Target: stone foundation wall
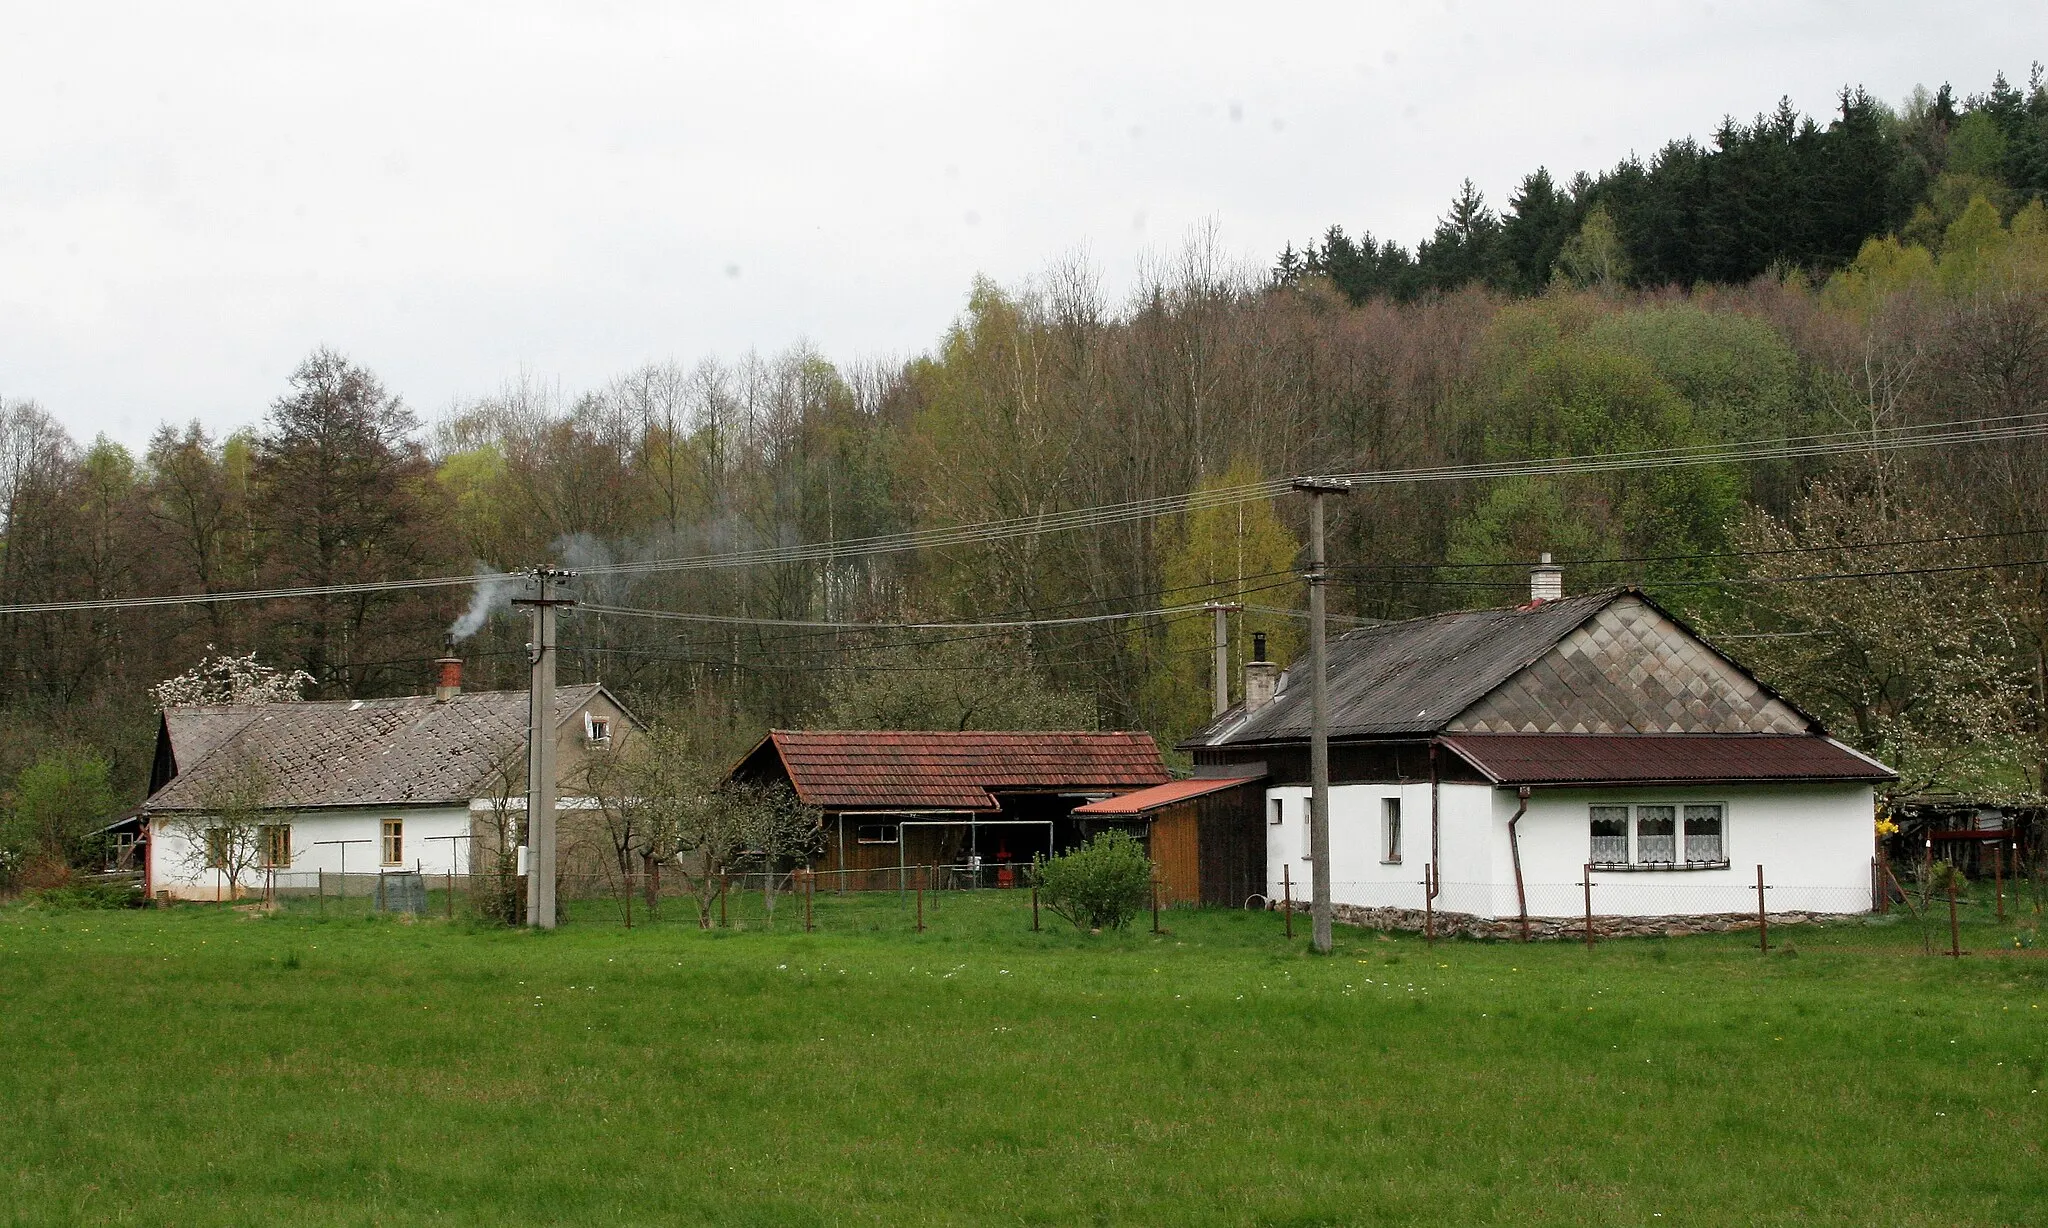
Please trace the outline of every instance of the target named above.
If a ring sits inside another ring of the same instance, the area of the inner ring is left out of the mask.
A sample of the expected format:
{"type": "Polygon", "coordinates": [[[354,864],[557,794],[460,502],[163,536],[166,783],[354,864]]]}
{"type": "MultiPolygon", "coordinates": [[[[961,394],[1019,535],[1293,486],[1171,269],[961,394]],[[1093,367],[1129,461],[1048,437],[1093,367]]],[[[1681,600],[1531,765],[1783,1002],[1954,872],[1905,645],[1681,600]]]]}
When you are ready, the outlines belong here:
{"type": "MultiPolygon", "coordinates": [[[[1592,920],[1595,938],[1662,937],[1724,932],[1757,928],[1756,913],[1714,914],[1637,917],[1595,915],[1592,920]]],[[[1519,940],[1522,928],[1518,918],[1488,919],[1465,913],[1437,912],[1432,916],[1435,936],[1501,940],[1519,940]]],[[[1362,928],[1424,933],[1427,919],[1424,910],[1334,904],[1334,920],[1362,928]]],[[[1527,920],[1530,940],[1583,940],[1586,927],[1585,917],[1531,917],[1527,920]]],[[[1794,911],[1767,914],[1771,927],[1818,923],[1841,915],[1794,911]]],[[[1310,905],[1297,901],[1294,910],[1306,914],[1310,905]]]]}

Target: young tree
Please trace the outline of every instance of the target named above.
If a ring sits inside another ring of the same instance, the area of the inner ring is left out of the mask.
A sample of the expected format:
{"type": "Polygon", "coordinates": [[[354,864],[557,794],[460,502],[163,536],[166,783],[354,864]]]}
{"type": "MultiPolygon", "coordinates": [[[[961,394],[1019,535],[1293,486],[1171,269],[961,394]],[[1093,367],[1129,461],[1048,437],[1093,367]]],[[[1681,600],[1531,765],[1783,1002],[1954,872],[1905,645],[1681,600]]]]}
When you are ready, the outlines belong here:
{"type": "Polygon", "coordinates": [[[88,866],[100,855],[92,840],[115,808],[106,758],[88,750],[63,747],[46,750],[16,777],[0,847],[11,848],[24,859],[75,867],[88,866]]]}
{"type": "Polygon", "coordinates": [[[789,785],[778,782],[768,785],[735,782],[722,785],[716,800],[740,845],[736,859],[740,865],[759,867],[764,876],[764,909],[772,926],[775,906],[777,878],[787,871],[807,866],[824,851],[826,843],[821,811],[800,801],[789,785]]]}
{"type": "Polygon", "coordinates": [[[245,755],[215,773],[198,795],[196,810],[175,813],[164,826],[184,844],[183,860],[188,869],[218,874],[229,900],[239,897],[242,885],[264,862],[264,842],[269,826],[288,824],[290,819],[267,805],[272,780],[263,763],[245,755]]]}

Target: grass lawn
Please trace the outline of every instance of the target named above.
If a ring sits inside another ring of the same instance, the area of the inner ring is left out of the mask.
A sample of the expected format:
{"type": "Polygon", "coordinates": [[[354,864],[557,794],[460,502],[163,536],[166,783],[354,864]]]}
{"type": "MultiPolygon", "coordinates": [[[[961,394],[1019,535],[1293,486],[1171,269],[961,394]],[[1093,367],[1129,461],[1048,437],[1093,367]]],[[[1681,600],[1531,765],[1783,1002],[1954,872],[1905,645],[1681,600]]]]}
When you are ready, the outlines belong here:
{"type": "MultiPolygon", "coordinates": [[[[820,900],[818,934],[785,902],[781,930],[702,933],[676,921],[626,930],[592,915],[551,935],[293,913],[268,917],[208,906],[128,913],[0,909],[0,1219],[13,1224],[404,1223],[1473,1223],[2006,1224],[2048,1221],[2048,961],[2020,955],[1925,959],[1909,922],[1773,931],[1791,949],[1760,958],[1751,935],[1573,945],[1438,944],[1341,928],[1335,958],[1314,958],[1268,914],[1169,912],[1170,934],[1079,935],[1055,918],[1031,934],[1025,896],[949,896],[915,935],[893,896],[820,900]]],[[[2010,949],[2018,924],[1969,928],[1965,946],[2010,949]]]]}

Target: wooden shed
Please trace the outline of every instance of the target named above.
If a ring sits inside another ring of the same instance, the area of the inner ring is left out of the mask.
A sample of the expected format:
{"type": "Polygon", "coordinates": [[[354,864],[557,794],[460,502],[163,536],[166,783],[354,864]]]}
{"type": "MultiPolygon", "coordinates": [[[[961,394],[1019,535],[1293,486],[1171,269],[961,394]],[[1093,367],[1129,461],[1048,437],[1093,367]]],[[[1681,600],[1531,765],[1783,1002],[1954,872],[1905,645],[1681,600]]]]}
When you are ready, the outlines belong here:
{"type": "Polygon", "coordinates": [[[743,757],[729,775],[735,780],[786,781],[803,801],[823,811],[827,847],[813,868],[850,887],[899,885],[910,868],[943,867],[947,882],[1007,886],[1034,855],[1058,853],[1083,840],[1094,826],[1072,812],[1085,803],[1163,783],[1170,778],[1152,735],[1141,732],[805,731],[775,730],[743,757]]]}
{"type": "Polygon", "coordinates": [[[1230,776],[1179,780],[1086,804],[1074,810],[1075,819],[1118,820],[1142,824],[1150,856],[1159,869],[1163,902],[1236,907],[1265,890],[1267,837],[1263,828],[1264,776],[1230,776]]]}

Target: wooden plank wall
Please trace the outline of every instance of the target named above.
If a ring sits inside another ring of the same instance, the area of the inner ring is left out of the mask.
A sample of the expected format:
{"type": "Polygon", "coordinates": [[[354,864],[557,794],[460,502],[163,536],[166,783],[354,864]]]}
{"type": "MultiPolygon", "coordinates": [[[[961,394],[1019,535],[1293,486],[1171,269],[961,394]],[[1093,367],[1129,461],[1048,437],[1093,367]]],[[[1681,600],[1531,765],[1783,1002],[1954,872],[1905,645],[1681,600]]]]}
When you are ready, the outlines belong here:
{"type": "Polygon", "coordinates": [[[1161,905],[1202,903],[1199,816],[1196,798],[1168,806],[1153,814],[1149,834],[1150,856],[1156,866],[1161,885],[1161,905]]]}
{"type": "Polygon", "coordinates": [[[1259,780],[1194,799],[1199,835],[1199,901],[1204,905],[1241,908],[1248,896],[1266,890],[1265,781],[1259,780]]]}

